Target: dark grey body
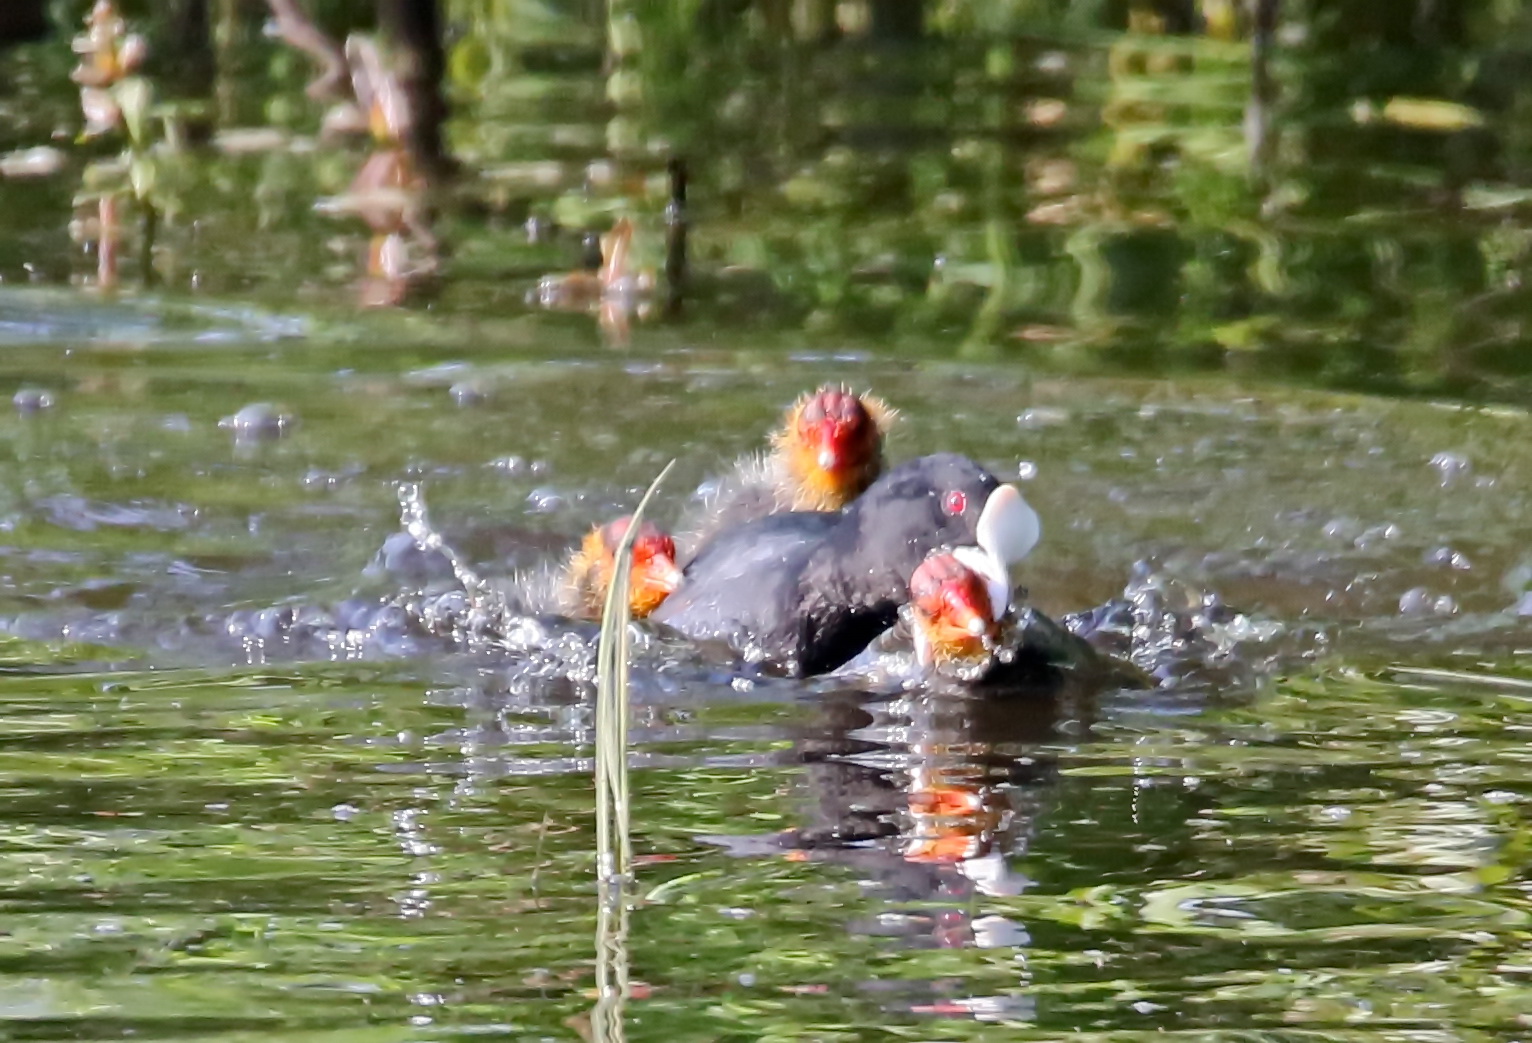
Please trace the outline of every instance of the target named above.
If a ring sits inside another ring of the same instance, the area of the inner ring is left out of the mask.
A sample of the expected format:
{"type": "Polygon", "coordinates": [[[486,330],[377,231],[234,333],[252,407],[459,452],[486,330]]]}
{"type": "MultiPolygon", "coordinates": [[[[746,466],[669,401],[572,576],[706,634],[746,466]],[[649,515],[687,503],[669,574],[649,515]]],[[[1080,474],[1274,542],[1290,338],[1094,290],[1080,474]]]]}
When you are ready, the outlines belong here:
{"type": "Polygon", "coordinates": [[[1000,485],[994,476],[968,458],[955,454],[939,454],[905,462],[888,472],[842,512],[789,512],[750,522],[717,535],[687,564],[685,581],[652,618],[698,640],[721,639],[793,675],[806,676],[830,671],[849,660],[896,621],[899,607],[907,601],[909,578],[927,554],[939,547],[974,544],[977,522],[988,496],[1000,485]],[[957,492],[967,501],[960,512],[948,513],[949,494],[957,492]]]}

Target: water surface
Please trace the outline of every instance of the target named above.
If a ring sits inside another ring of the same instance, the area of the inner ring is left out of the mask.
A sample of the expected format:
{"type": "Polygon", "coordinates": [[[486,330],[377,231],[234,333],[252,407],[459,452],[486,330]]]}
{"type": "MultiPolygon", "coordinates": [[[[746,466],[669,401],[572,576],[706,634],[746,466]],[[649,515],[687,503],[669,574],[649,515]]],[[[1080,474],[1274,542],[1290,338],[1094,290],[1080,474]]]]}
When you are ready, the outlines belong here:
{"type": "MultiPolygon", "coordinates": [[[[1503,1039],[1528,1031],[1529,540],[1522,267],[1517,4],[1393,23],[1353,5],[1285,14],[1270,153],[1249,137],[1250,31],[1169,35],[1092,5],[932,6],[924,34],[901,39],[891,23],[814,23],[819,5],[753,5],[737,19],[640,12],[635,51],[617,20],[570,5],[509,4],[481,16],[452,4],[450,141],[467,172],[438,209],[443,267],[394,310],[356,307],[366,227],[314,211],[354,176],[362,146],[320,143],[304,63],[236,17],[210,88],[150,66],[165,97],[201,100],[216,131],[275,127],[282,143],[248,151],[201,144],[176,157],[149,261],[127,249],[119,290],[106,294],[68,225],[86,160],[119,146],[71,146],[79,115],[59,39],[0,54],[5,149],[61,140],[61,174],[0,183],[0,390],[25,393],[0,419],[0,902],[0,1035],[17,1039],[590,1039],[596,977],[590,630],[553,625],[509,650],[466,649],[390,627],[333,639],[285,622],[445,580],[397,542],[400,482],[420,483],[437,526],[480,572],[500,576],[555,560],[591,525],[629,507],[668,459],[678,459],[657,514],[674,522],[696,489],[762,440],[787,403],[824,380],[872,388],[901,411],[890,455],[961,450],[1022,486],[1046,530],[1026,576],[1033,603],[1060,615],[1133,590],[1144,610],[1139,648],[1181,645],[1158,690],[1000,703],[768,680],[655,643],[638,658],[632,755],[638,898],[630,914],[628,1038],[659,1039],[1503,1039]],[[540,276],[576,266],[581,233],[632,216],[646,267],[663,265],[665,159],[689,158],[692,273],[680,312],[632,313],[626,328],[527,302],[540,276]],[[1175,629],[1212,605],[1232,621],[1207,634],[1175,629]],[[241,431],[220,422],[259,402],[269,423],[241,431]],[[564,230],[529,243],[525,219],[564,230]]],[[[333,4],[331,30],[366,16],[333,4]]]]}

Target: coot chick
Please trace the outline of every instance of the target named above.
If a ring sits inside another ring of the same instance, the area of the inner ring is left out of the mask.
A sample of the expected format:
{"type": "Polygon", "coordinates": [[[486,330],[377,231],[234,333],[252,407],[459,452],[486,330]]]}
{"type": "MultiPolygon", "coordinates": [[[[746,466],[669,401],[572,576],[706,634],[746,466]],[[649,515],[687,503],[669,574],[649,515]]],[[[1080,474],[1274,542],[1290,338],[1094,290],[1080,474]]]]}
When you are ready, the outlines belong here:
{"type": "MultiPolygon", "coordinates": [[[[564,571],[560,607],[567,614],[576,618],[599,620],[615,573],[617,549],[632,523],[632,516],[624,516],[591,530],[570,558],[564,571]]],[[[683,575],[676,562],[676,549],[672,538],[650,522],[641,523],[631,547],[632,563],[630,571],[629,608],[633,618],[644,618],[652,614],[681,583],[683,575]]]]}
{"type": "Polygon", "coordinates": [[[909,603],[900,610],[900,621],[842,672],[872,680],[879,687],[961,686],[978,692],[1050,694],[1066,679],[1097,689],[1152,686],[1149,678],[1131,664],[1102,653],[1037,609],[1017,603],[1004,573],[988,553],[974,546],[930,553],[911,578],[909,603]]]}
{"type": "Polygon", "coordinates": [[[1002,622],[1012,599],[1008,579],[978,547],[964,547],[938,551],[927,556],[910,579],[910,601],[900,614],[911,632],[916,663],[921,669],[962,673],[983,669],[995,655],[1002,622]]]}
{"type": "Polygon", "coordinates": [[[772,434],[768,453],[743,457],[710,495],[696,516],[681,526],[685,544],[698,548],[718,533],[754,519],[785,511],[837,511],[865,491],[884,471],[884,438],[897,413],[872,394],[857,395],[845,387],[824,386],[799,398],[784,415],[781,424],[772,434]]]}
{"type": "Polygon", "coordinates": [[[651,617],[697,640],[724,640],[749,657],[796,676],[820,675],[845,663],[896,622],[899,608],[909,599],[909,580],[929,551],[948,545],[978,545],[1005,570],[1022,560],[1039,538],[1038,518],[1013,486],[1005,486],[972,460],[957,454],[939,454],[908,461],[893,468],[841,512],[788,512],[753,521],[725,531],[704,545],[686,568],[683,582],[651,617]]]}
{"type": "MultiPolygon", "coordinates": [[[[564,562],[488,582],[487,586],[498,600],[501,613],[508,616],[556,616],[599,622],[615,571],[617,549],[631,523],[631,516],[625,516],[592,528],[564,562]]],[[[672,538],[651,523],[643,522],[633,544],[629,594],[630,615],[635,619],[648,617],[683,580],[672,538]]]]}

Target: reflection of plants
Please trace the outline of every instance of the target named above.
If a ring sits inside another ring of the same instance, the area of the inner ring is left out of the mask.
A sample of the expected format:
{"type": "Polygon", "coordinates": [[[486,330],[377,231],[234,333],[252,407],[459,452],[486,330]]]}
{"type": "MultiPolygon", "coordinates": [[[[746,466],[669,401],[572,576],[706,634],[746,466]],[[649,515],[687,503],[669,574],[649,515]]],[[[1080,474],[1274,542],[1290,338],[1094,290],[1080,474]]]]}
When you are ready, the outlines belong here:
{"type": "Polygon", "coordinates": [[[357,105],[373,138],[374,148],[337,208],[360,216],[374,232],[368,248],[361,294],[362,304],[391,305],[402,303],[413,284],[436,271],[438,245],[429,225],[425,196],[426,183],[405,143],[410,134],[415,116],[397,76],[386,65],[373,39],[355,34],[347,42],[345,49],[357,105]]]}
{"type": "MultiPolygon", "coordinates": [[[[80,87],[81,108],[85,118],[81,141],[112,136],[124,141],[124,150],[116,156],[91,161],[83,171],[81,192],[75,198],[76,207],[95,214],[77,220],[72,229],[79,240],[96,243],[98,284],[107,288],[118,282],[118,247],[123,223],[120,202],[132,199],[142,215],[145,273],[157,217],[170,203],[162,175],[164,166],[153,123],[164,114],[156,108],[152,83],[135,73],[148,55],[147,43],[141,35],[130,32],[112,0],[98,0],[85,19],[86,28],[72,43],[81,60],[70,76],[80,87]]],[[[165,121],[164,144],[168,150],[174,138],[169,121],[165,121]]]]}
{"type": "Polygon", "coordinates": [[[327,71],[307,89],[311,98],[340,94],[342,85],[329,74],[331,59],[339,61],[341,72],[348,73],[352,97],[337,102],[324,116],[324,132],[328,137],[353,132],[369,134],[374,148],[343,194],[321,202],[321,210],[362,219],[372,231],[365,256],[363,277],[359,287],[361,303],[368,306],[400,305],[416,285],[436,272],[439,244],[431,229],[427,201],[427,181],[408,145],[417,116],[397,72],[389,65],[374,38],[354,33],[342,49],[323,34],[293,4],[272,2],[285,43],[325,60],[327,71]]]}

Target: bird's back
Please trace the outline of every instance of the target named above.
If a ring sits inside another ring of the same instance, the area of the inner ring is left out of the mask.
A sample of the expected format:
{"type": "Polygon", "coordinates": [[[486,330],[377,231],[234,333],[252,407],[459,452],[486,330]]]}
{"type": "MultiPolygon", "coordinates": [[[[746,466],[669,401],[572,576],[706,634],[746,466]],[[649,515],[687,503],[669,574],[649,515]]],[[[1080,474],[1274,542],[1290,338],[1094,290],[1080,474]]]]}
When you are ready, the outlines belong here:
{"type": "Polygon", "coordinates": [[[724,531],[705,544],[686,567],[683,584],[657,610],[652,618],[698,640],[723,639],[748,654],[788,666],[795,653],[802,596],[799,586],[803,563],[838,520],[838,514],[817,512],[794,512],[769,516],[724,531]]]}

